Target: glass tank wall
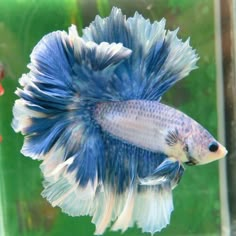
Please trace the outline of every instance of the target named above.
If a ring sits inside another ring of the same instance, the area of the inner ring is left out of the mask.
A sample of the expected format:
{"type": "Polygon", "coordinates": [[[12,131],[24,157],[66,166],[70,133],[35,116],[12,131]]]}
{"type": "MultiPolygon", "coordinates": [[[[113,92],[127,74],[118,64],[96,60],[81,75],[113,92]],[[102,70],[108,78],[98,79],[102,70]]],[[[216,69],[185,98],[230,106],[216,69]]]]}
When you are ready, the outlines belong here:
{"type": "MultiPolygon", "coordinates": [[[[177,35],[185,40],[190,36],[190,42],[199,55],[198,69],[193,71],[187,78],[180,82],[163,97],[164,102],[179,109],[194,118],[216,136],[217,132],[216,93],[216,71],[214,47],[214,0],[208,0],[129,0],[64,0],[60,1],[54,0],[43,0],[39,1],[27,0],[0,0],[0,62],[5,68],[5,77],[2,83],[5,93],[0,98],[0,134],[2,138],[0,145],[0,236],[34,236],[45,235],[50,236],[79,235],[83,236],[92,235],[95,229],[94,225],[90,221],[90,217],[71,217],[61,212],[59,208],[53,208],[41,197],[42,181],[38,162],[22,156],[20,152],[23,141],[23,137],[12,130],[11,125],[13,104],[16,97],[14,93],[18,85],[18,78],[29,70],[25,67],[29,62],[29,56],[36,43],[47,33],[57,30],[67,30],[71,24],[76,24],[80,31],[92,21],[96,15],[107,16],[113,6],[120,7],[125,15],[132,16],[136,10],[151,21],[158,20],[164,17],[167,21],[167,29],[181,28],[177,35]]],[[[174,201],[175,209],[172,214],[171,223],[168,227],[156,235],[166,236],[189,235],[220,235],[220,213],[218,161],[207,165],[192,167],[187,167],[180,184],[174,191],[174,201]]],[[[130,236],[149,235],[136,228],[131,228],[122,235],[130,236]]],[[[120,232],[107,231],[104,236],[119,236],[120,232]]]]}

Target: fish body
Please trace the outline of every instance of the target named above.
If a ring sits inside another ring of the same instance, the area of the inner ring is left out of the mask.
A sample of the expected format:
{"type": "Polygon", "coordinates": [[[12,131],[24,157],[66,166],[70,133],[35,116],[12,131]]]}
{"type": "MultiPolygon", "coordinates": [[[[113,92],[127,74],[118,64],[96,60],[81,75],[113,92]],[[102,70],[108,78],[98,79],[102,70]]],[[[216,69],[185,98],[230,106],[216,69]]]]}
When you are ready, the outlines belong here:
{"type": "Polygon", "coordinates": [[[153,152],[162,152],[175,159],[183,163],[194,164],[204,164],[224,157],[226,153],[226,149],[221,144],[217,142],[211,134],[199,124],[188,116],[180,111],[157,101],[131,100],[132,101],[103,103],[97,105],[94,116],[98,123],[102,128],[104,130],[114,136],[126,142],[153,152]],[[211,144],[218,145],[218,149],[214,151],[209,151],[209,145],[211,144]]]}
{"type": "Polygon", "coordinates": [[[64,31],[53,32],[43,37],[35,47],[30,56],[31,62],[28,66],[30,71],[19,79],[21,87],[16,89],[16,93],[19,98],[14,105],[12,127],[17,132],[21,132],[25,137],[21,151],[23,155],[42,161],[40,167],[44,178],[42,195],[54,206],[60,207],[62,211],[72,216],[90,215],[96,227],[95,234],[102,235],[110,225],[112,230],[119,230],[123,232],[136,224],[144,232],[154,233],[161,230],[169,224],[173,209],[172,190],[177,186],[184,172],[184,162],[190,165],[203,164],[221,158],[227,153],[226,149],[218,142],[200,125],[182,112],[161,103],[161,97],[177,82],[189,74],[191,70],[195,69],[198,56],[189,44],[189,40],[183,42],[177,36],[177,31],[166,31],[164,19],[152,23],[137,13],[132,17],[126,18],[119,9],[113,8],[110,15],[103,19],[99,16],[83,31],[83,35],[79,36],[75,26],[71,26],[68,33],[64,31]]]}

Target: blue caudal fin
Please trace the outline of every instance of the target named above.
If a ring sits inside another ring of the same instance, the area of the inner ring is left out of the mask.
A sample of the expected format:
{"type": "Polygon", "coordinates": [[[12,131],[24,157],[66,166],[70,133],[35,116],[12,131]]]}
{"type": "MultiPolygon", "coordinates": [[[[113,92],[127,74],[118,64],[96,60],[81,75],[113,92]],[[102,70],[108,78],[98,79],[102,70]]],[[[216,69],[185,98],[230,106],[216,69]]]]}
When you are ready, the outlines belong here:
{"type": "Polygon", "coordinates": [[[179,163],[169,159],[164,153],[155,153],[136,147],[115,139],[102,131],[95,121],[93,115],[93,110],[97,103],[112,101],[122,101],[134,99],[160,100],[161,96],[178,81],[190,73],[195,67],[198,58],[195,52],[189,45],[189,40],[183,42],[176,37],[177,31],[165,31],[165,19],[152,23],[137,13],[131,18],[126,18],[119,9],[113,8],[110,15],[104,19],[97,16],[94,22],[84,29],[80,38],[74,26],[70,26],[69,33],[62,31],[57,31],[44,36],[32,51],[31,62],[27,67],[31,70],[20,78],[20,84],[22,88],[18,88],[16,92],[19,98],[15,103],[13,110],[14,117],[12,126],[16,132],[20,132],[25,136],[22,153],[34,159],[42,159],[41,169],[45,178],[43,196],[49,200],[53,206],[60,206],[63,211],[71,215],[92,215],[92,220],[96,225],[96,234],[102,234],[111,222],[115,222],[112,229],[124,231],[135,223],[145,231],[153,233],[159,231],[169,223],[170,214],[173,208],[171,191],[182,177],[183,169],[179,163]]]}

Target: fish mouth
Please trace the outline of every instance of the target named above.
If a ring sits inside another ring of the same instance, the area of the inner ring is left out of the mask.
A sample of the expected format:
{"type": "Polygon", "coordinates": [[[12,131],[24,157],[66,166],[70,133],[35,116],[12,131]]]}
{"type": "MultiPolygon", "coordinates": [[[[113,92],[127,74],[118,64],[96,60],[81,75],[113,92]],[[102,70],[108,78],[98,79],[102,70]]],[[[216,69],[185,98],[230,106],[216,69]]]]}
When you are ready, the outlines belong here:
{"type": "Polygon", "coordinates": [[[226,156],[228,152],[226,148],[222,145],[219,143],[218,142],[219,147],[217,152],[218,158],[216,159],[220,159],[226,156]]]}

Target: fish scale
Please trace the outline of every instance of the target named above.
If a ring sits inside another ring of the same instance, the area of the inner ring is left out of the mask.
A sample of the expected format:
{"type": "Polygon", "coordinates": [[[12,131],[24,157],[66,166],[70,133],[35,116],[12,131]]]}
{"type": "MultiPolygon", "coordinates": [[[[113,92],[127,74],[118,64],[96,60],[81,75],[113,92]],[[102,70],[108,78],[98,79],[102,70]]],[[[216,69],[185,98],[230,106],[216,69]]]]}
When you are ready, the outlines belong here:
{"type": "Polygon", "coordinates": [[[168,147],[165,141],[165,138],[168,132],[175,129],[182,130],[183,123],[188,123],[191,125],[191,119],[181,112],[168,106],[156,101],[132,100],[133,101],[101,103],[97,105],[94,113],[95,119],[102,128],[104,130],[115,137],[134,145],[152,151],[157,152],[166,150],[168,147]]]}

